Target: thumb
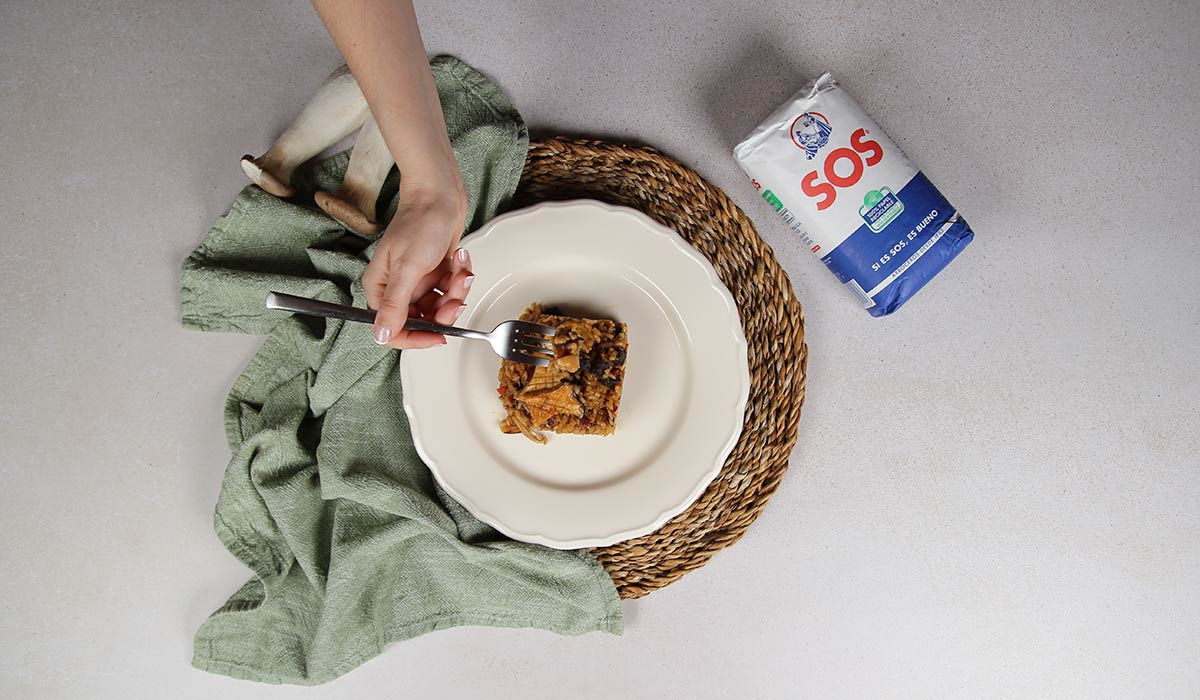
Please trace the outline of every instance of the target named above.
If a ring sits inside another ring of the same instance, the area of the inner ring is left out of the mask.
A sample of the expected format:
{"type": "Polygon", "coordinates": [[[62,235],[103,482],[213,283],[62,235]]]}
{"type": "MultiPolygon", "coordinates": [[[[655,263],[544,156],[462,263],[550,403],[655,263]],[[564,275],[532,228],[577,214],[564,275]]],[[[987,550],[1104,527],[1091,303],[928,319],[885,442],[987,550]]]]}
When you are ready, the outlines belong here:
{"type": "Polygon", "coordinates": [[[413,276],[403,269],[395,271],[388,281],[377,312],[373,332],[375,341],[381,345],[385,345],[402,331],[407,320],[411,297],[417,281],[413,276]]]}

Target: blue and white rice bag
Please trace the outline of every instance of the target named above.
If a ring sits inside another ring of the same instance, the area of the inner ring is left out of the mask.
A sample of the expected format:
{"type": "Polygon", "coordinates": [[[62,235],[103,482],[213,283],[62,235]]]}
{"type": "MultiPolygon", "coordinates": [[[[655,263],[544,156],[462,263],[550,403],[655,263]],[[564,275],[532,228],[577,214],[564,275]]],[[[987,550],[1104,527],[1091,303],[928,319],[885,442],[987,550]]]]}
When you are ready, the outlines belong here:
{"type": "Polygon", "coordinates": [[[973,239],[973,232],[957,211],[827,72],[764,120],[733,152],[739,164],[766,201],[797,233],[874,317],[893,313],[950,262],[973,239]]]}

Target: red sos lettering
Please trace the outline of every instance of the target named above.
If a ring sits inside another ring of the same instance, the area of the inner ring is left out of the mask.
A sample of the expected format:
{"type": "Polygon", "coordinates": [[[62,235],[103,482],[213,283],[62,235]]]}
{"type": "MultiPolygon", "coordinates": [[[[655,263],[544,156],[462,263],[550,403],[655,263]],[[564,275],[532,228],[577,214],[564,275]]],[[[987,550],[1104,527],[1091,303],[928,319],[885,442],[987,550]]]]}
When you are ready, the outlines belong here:
{"type": "Polygon", "coordinates": [[[861,128],[852,133],[850,140],[852,148],[841,147],[830,151],[825,158],[822,169],[826,181],[820,181],[820,173],[815,170],[807,174],[801,181],[802,190],[808,197],[817,199],[817,211],[823,211],[833,204],[837,195],[837,189],[851,187],[859,182],[866,167],[874,166],[882,160],[884,150],[877,141],[866,139],[867,129],[861,128]],[[851,172],[846,176],[839,175],[836,171],[837,164],[844,160],[851,164],[851,172]]]}

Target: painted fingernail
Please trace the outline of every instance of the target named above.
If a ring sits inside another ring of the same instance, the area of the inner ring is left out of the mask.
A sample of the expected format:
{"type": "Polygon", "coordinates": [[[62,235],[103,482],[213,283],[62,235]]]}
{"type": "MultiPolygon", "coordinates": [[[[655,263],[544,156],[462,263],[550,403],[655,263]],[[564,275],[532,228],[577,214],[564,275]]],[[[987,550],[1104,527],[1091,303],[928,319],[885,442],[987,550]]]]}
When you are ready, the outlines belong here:
{"type": "Polygon", "coordinates": [[[374,338],[376,343],[382,345],[386,345],[390,339],[391,335],[391,329],[388,327],[380,325],[376,325],[374,328],[374,338]]]}
{"type": "Polygon", "coordinates": [[[469,264],[470,258],[468,251],[464,248],[459,248],[456,252],[456,257],[459,263],[463,265],[469,264]]]}
{"type": "Polygon", "coordinates": [[[475,278],[475,274],[470,274],[472,275],[468,275],[464,281],[464,289],[468,291],[471,287],[475,278]]]}
{"type": "Polygon", "coordinates": [[[467,305],[463,304],[456,310],[454,316],[454,320],[457,321],[461,316],[467,307],[467,305]]]}

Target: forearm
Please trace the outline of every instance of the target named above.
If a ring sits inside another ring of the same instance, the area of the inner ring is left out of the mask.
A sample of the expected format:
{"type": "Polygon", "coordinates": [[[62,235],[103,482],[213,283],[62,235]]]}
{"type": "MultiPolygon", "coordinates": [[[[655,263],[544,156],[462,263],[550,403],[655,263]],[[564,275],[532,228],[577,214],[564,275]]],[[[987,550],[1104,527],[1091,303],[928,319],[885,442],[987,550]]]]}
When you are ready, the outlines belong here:
{"type": "Polygon", "coordinates": [[[401,173],[401,192],[413,196],[434,196],[465,200],[461,178],[446,131],[444,120],[411,0],[311,0],[358,82],[401,173]]]}

